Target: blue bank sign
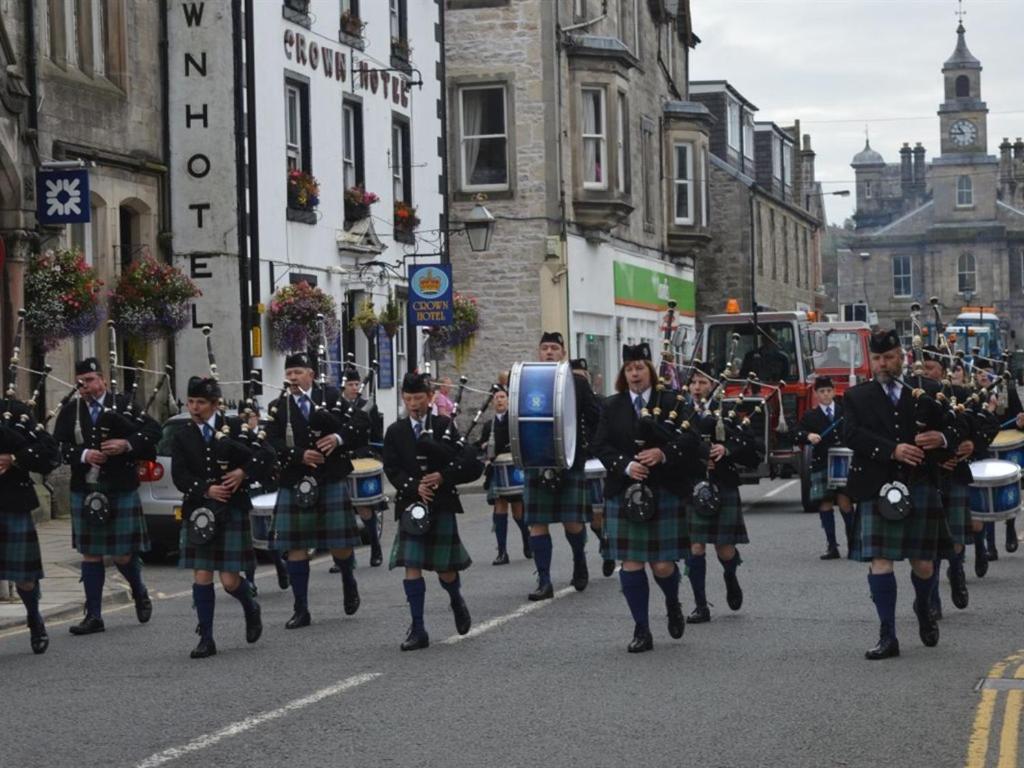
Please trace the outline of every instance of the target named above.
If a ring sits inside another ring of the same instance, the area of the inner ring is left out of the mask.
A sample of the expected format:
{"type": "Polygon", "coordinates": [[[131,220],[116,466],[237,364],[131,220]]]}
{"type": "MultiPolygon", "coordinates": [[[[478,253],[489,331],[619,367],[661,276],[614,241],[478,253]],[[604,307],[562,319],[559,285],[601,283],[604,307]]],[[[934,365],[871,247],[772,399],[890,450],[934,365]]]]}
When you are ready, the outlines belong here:
{"type": "Polygon", "coordinates": [[[43,225],[60,225],[90,222],[90,198],[88,169],[76,169],[76,170],[38,171],[36,180],[37,200],[37,221],[43,225]]]}

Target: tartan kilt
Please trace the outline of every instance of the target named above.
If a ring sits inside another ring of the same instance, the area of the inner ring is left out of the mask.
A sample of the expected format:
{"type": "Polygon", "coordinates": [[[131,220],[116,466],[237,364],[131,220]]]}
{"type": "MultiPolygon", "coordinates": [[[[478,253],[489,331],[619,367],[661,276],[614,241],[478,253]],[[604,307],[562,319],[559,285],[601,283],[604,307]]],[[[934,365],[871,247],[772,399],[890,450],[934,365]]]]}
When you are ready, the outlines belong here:
{"type": "Polygon", "coordinates": [[[0,514],[0,581],[30,582],[44,577],[41,559],[41,552],[33,519],[30,511],[11,511],[0,514]]]}
{"type": "Polygon", "coordinates": [[[818,504],[822,501],[830,499],[834,501],[837,495],[844,493],[845,489],[833,489],[828,487],[828,477],[827,468],[823,468],[819,470],[813,470],[810,476],[809,503],[814,504],[818,504]]]}
{"type": "Polygon", "coordinates": [[[584,470],[581,468],[564,471],[560,488],[553,491],[541,485],[541,469],[525,469],[526,482],[524,489],[524,520],[526,525],[564,523],[586,523],[591,519],[592,513],[584,470]]]}
{"type": "Polygon", "coordinates": [[[455,512],[432,512],[431,526],[426,534],[417,536],[408,533],[399,526],[394,541],[390,555],[389,568],[404,567],[439,572],[467,570],[473,562],[460,539],[455,512]]]}
{"type": "Polygon", "coordinates": [[[926,482],[917,482],[910,486],[913,509],[909,517],[901,521],[889,521],[878,512],[875,499],[861,500],[857,506],[856,541],[851,553],[852,558],[867,562],[875,558],[891,560],[916,559],[930,561],[936,559],[939,550],[940,532],[945,516],[939,489],[926,482]]]}
{"type": "Polygon", "coordinates": [[[971,529],[971,516],[969,506],[969,485],[949,480],[943,487],[942,505],[945,511],[945,518],[952,543],[964,546],[973,541],[973,533],[971,529]]]}
{"type": "Polygon", "coordinates": [[[738,486],[719,485],[721,504],[720,512],[712,517],[704,517],[695,513],[692,508],[688,508],[686,514],[689,538],[692,543],[699,544],[733,545],[750,543],[742,512],[742,505],[738,486]]]}
{"type": "Polygon", "coordinates": [[[179,568],[187,569],[241,573],[256,566],[250,527],[249,512],[235,507],[230,507],[216,515],[217,532],[212,542],[197,546],[188,542],[187,525],[182,524],[179,543],[180,550],[179,568]]]}
{"type": "Polygon", "coordinates": [[[623,495],[619,494],[605,500],[605,511],[606,559],[619,561],[652,562],[672,562],[684,559],[689,555],[689,543],[684,499],[665,488],[661,487],[655,489],[657,496],[657,515],[650,521],[637,523],[629,520],[623,512],[623,495]]]}
{"type": "Polygon", "coordinates": [[[500,497],[510,503],[523,502],[523,494],[509,495],[503,495],[499,496],[492,487],[488,487],[486,496],[486,500],[488,504],[493,506],[500,497]]]}
{"type": "Polygon", "coordinates": [[[272,547],[278,550],[305,549],[345,549],[360,545],[358,527],[352,510],[347,480],[329,482],[319,487],[319,495],[315,506],[306,509],[300,508],[295,501],[294,489],[286,486],[279,488],[276,503],[271,541],[272,547]]]}
{"type": "Polygon", "coordinates": [[[91,524],[84,516],[83,507],[87,492],[71,491],[72,543],[74,548],[82,554],[99,556],[106,555],[118,556],[132,553],[150,551],[150,542],[146,524],[137,490],[124,491],[105,491],[111,507],[111,516],[106,525],[99,526],[91,524]]]}

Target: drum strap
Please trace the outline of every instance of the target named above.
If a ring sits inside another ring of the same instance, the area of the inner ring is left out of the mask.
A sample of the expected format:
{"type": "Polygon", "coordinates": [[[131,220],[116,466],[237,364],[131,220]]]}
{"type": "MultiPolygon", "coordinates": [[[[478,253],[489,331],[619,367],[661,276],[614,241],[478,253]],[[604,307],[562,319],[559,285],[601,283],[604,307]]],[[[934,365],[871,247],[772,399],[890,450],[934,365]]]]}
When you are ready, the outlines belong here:
{"type": "Polygon", "coordinates": [[[292,403],[291,402],[292,398],[290,390],[284,395],[287,399],[285,404],[286,412],[285,446],[290,450],[295,447],[294,433],[290,416],[292,403]]]}
{"type": "Polygon", "coordinates": [[[74,434],[75,444],[81,446],[84,442],[84,436],[82,431],[80,418],[81,414],[81,406],[82,400],[79,396],[76,400],[77,406],[75,410],[74,427],[74,434]]]}
{"type": "Polygon", "coordinates": [[[497,418],[492,416],[491,429],[486,448],[486,458],[489,460],[494,460],[496,453],[496,440],[497,418]]]}

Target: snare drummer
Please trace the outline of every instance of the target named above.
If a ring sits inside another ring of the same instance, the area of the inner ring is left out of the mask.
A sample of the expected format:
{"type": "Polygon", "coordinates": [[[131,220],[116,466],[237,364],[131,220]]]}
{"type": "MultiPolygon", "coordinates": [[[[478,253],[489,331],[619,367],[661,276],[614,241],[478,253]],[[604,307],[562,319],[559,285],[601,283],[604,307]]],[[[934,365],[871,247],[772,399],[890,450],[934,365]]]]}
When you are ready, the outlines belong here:
{"type": "Polygon", "coordinates": [[[806,410],[801,418],[796,438],[797,444],[813,446],[813,460],[810,472],[810,485],[809,502],[817,505],[821,524],[826,536],[827,550],[819,559],[826,560],[839,559],[834,513],[834,506],[838,506],[844,522],[848,552],[852,550],[853,536],[853,513],[852,504],[844,489],[828,489],[828,453],[830,448],[842,446],[839,426],[843,417],[842,405],[835,401],[835,390],[831,377],[819,376],[814,380],[814,389],[818,402],[818,407],[806,410]]]}
{"type": "MultiPolygon", "coordinates": [[[[369,417],[364,409],[368,402],[360,393],[361,381],[358,371],[349,367],[344,373],[343,404],[352,417],[362,420],[365,424],[365,429],[369,432],[369,417]]],[[[353,507],[363,523],[364,529],[368,535],[371,552],[370,559],[370,567],[379,567],[383,561],[382,549],[379,538],[379,529],[376,519],[376,510],[370,506],[361,505],[353,507]]],[[[371,450],[367,447],[356,453],[367,457],[372,455],[371,450]]]]}
{"type": "MultiPolygon", "coordinates": [[[[492,464],[488,463],[486,470],[485,488],[487,492],[487,502],[493,506],[492,521],[497,543],[498,554],[492,564],[496,566],[510,563],[507,548],[508,521],[509,509],[521,535],[524,558],[531,559],[532,555],[528,530],[523,519],[523,498],[520,493],[507,496],[497,494],[494,487],[494,469],[492,464]]],[[[491,405],[495,415],[484,424],[478,445],[490,462],[494,457],[510,452],[508,416],[508,395],[505,386],[495,392],[491,405]]]]}
{"type": "MultiPolygon", "coordinates": [[[[530,601],[553,599],[554,593],[550,575],[553,548],[548,526],[557,523],[562,524],[573,554],[573,573],[571,582],[576,591],[583,591],[588,584],[589,576],[585,554],[586,533],[585,526],[590,516],[590,507],[585,472],[586,455],[600,417],[600,405],[588,382],[577,376],[573,376],[576,401],[576,451],[573,465],[570,469],[559,472],[554,483],[546,482],[541,469],[526,469],[524,493],[525,519],[530,531],[532,549],[537,569],[538,583],[536,589],[527,596],[530,601]]],[[[561,362],[567,353],[561,332],[543,332],[538,349],[538,361],[543,362],[561,362]]]]}

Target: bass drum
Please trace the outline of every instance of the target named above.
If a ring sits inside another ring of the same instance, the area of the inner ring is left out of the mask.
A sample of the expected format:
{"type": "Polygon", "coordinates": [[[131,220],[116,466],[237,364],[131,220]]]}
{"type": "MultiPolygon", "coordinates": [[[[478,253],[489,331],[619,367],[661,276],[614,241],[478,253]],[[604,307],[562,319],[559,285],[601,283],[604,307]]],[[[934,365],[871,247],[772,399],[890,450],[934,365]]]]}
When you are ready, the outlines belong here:
{"type": "Polygon", "coordinates": [[[576,451],[576,411],[575,382],[568,363],[522,362],[513,365],[509,382],[509,425],[511,452],[516,465],[520,467],[564,470],[573,467],[576,451]]]}

